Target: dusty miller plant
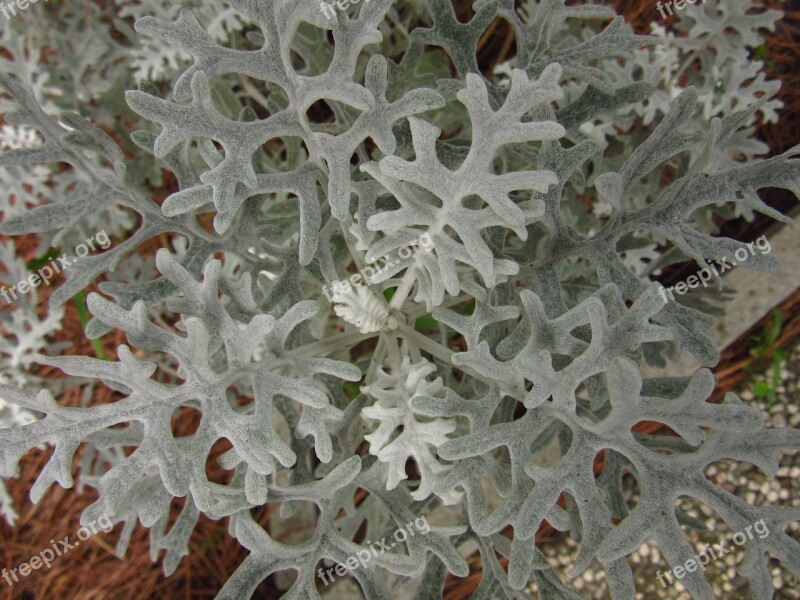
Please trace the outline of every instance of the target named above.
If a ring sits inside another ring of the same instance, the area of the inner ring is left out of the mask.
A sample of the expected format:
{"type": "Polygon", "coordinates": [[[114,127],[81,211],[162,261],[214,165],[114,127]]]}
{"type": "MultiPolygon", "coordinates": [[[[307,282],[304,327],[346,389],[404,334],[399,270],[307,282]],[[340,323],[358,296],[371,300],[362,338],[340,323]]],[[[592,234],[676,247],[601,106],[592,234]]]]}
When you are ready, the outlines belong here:
{"type": "MultiPolygon", "coordinates": [[[[14,477],[21,457],[36,445],[50,444],[54,452],[30,492],[37,503],[53,482],[71,488],[74,453],[86,444],[79,477],[100,495],[82,516],[87,523],[105,514],[123,525],[117,552],[124,554],[136,522],[150,528],[153,558],[164,548],[164,571],[174,573],[200,515],[228,519],[229,531],[250,552],[217,597],[244,599],[269,575],[296,570],[285,598],[318,598],[317,568],[339,563],[422,514],[434,525],[351,573],[368,599],[386,599],[413,589],[419,598],[441,597],[446,573],[468,575],[464,551],[480,552],[483,578],[473,598],[520,598],[532,579],[541,598],[579,598],[532,541],[545,520],[581,545],[572,575],[601,562],[613,599],[634,598],[635,586],[626,556],[651,537],[672,566],[695,555],[680,526],[690,520],[674,506],[688,496],[706,503],[735,531],[763,518],[772,535],[749,541],[740,569],[758,600],[773,595],[768,554],[800,576],[800,548],[783,530],[800,515],[795,507],[751,505],[705,478],[706,467],[722,460],[748,461],[774,476],[777,452],[800,444],[796,429],[763,429],[762,415],[730,393],[720,405],[707,402],[715,381],[705,368],[688,378],[642,378],[640,364],[662,366],[685,350],[710,367],[718,354],[705,334],[713,318],[681,302],[664,303],[654,277],[670,262],[728,257],[746,244],[715,236],[711,218],[759,212],[786,221],[760,200],[758,190],[770,187],[800,191],[797,150],[762,161],[763,147],[752,141],[754,118],[775,116],[777,87],[751,65],[749,94],[715,85],[735,61],[745,60],[780,13],[752,17],[731,0],[692,7],[682,23],[689,36],[638,36],[607,7],[558,1],[478,0],[468,22],[459,22],[449,1],[372,0],[328,19],[315,2],[304,0],[229,0],[197,13],[165,1],[118,2],[121,17],[136,16],[135,31],[119,20],[129,48],[98,17],[94,45],[73,48],[81,21],[73,14],[59,33],[15,25],[4,33],[3,102],[8,139],[27,139],[0,157],[5,176],[36,178],[3,198],[3,234],[38,233],[45,249],[109,221],[118,235],[109,251],[85,257],[49,301],[53,311],[95,279],[102,293],[89,295],[88,338],[121,329],[128,337],[114,361],[63,355],[40,335],[38,363],[57,367],[91,392],[99,384],[114,389],[114,402],[62,407],[45,384],[22,378],[0,387],[4,400],[44,417],[0,432],[0,469],[14,477]],[[516,54],[487,78],[476,61],[477,43],[496,17],[509,22],[516,39],[516,54]],[[305,539],[291,544],[252,513],[269,502],[305,526],[305,539]],[[131,137],[140,152],[126,155],[109,134],[117,114],[140,127],[131,137]],[[368,285],[322,293],[374,262],[384,266],[368,285]],[[203,413],[195,433],[175,436],[170,421],[188,407],[203,413]],[[208,481],[208,453],[222,439],[229,448],[217,461],[230,474],[225,483],[208,481]],[[179,188],[159,204],[153,192],[162,168],[172,172],[179,188]],[[164,233],[172,245],[143,261],[136,249],[164,233]],[[699,87],[677,87],[677,55],[684,56],[699,87]],[[680,436],[631,432],[643,420],[664,423],[680,436]],[[633,473],[641,493],[635,509],[628,508],[623,472],[633,473]],[[37,47],[64,48],[66,64],[57,55],[37,72],[37,47]],[[123,108],[98,101],[137,81],[123,108]],[[184,498],[178,519],[168,528],[170,504],[184,498]],[[425,235],[432,247],[407,250],[425,235]],[[604,471],[596,478],[595,458],[603,453],[604,471]],[[510,557],[507,573],[497,555],[510,557]]],[[[682,580],[695,599],[711,598],[703,573],[695,570],[682,580]]],[[[775,257],[756,254],[743,267],[777,271],[775,257]]]]}

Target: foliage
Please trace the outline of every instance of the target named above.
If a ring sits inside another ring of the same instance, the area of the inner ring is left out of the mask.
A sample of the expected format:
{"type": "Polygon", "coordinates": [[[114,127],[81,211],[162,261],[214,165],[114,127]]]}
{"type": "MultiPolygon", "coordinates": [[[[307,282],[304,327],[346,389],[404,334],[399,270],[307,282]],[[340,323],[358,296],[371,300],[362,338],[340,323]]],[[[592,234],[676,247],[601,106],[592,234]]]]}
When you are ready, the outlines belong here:
{"type": "MultiPolygon", "coordinates": [[[[128,336],[114,361],[67,355],[40,335],[38,362],[57,367],[88,391],[102,383],[115,392],[111,403],[68,408],[54,400],[59,389],[18,380],[0,387],[4,399],[44,417],[0,432],[0,472],[13,477],[23,454],[40,443],[55,449],[30,493],[36,503],[54,482],[71,488],[73,455],[86,443],[80,478],[100,494],[82,516],[87,523],[104,514],[124,525],[117,551],[123,555],[137,521],[149,528],[153,558],[164,548],[164,573],[175,572],[199,517],[228,518],[229,533],[251,552],[217,597],[246,599],[270,574],[296,570],[285,598],[318,598],[317,570],[369,551],[369,544],[424,514],[434,523],[429,533],[408,538],[351,573],[369,599],[387,599],[414,589],[423,598],[441,595],[446,572],[465,577],[470,572],[460,550],[479,548],[484,578],[473,598],[517,597],[532,578],[541,598],[577,597],[537,550],[533,536],[544,521],[574,538],[581,548],[572,575],[600,561],[613,598],[634,598],[635,586],[626,556],[650,537],[673,566],[693,556],[674,503],[687,494],[706,503],[736,532],[763,518],[772,535],[749,541],[741,568],[756,599],[772,597],[767,554],[800,573],[800,546],[783,531],[800,513],[797,508],[750,505],[704,477],[709,464],[730,459],[750,461],[774,476],[778,451],[800,445],[799,431],[764,429],[761,414],[730,394],[721,405],[707,402],[715,381],[705,368],[687,378],[642,379],[641,363],[662,366],[686,350],[710,367],[718,356],[706,333],[713,318],[697,309],[662,301],[655,277],[670,262],[722,258],[747,245],[715,234],[712,218],[759,213],[787,221],[761,201],[758,191],[770,187],[800,192],[798,149],[765,160],[752,132],[756,120],[777,118],[776,84],[764,80],[760,61],[746,62],[779,14],[744,11],[740,0],[695,6],[676,30],[638,36],[607,7],[563,1],[477,0],[470,20],[459,21],[449,1],[370,0],[328,19],[315,2],[232,0],[179,9],[164,0],[118,1],[120,19],[89,10],[91,28],[101,33],[84,44],[75,8],[31,6],[29,16],[65,17],[63,29],[51,33],[27,18],[4,31],[3,85],[6,128],[0,165],[17,187],[2,198],[3,234],[39,234],[45,249],[103,227],[117,240],[107,251],[83,258],[49,301],[51,314],[92,281],[99,280],[101,294],[89,294],[87,336],[95,340],[116,329],[128,336]],[[487,78],[475,58],[478,43],[496,17],[508,21],[517,41],[516,55],[487,78]],[[309,535],[290,544],[252,514],[269,501],[309,535]],[[607,473],[632,473],[642,493],[636,508],[627,507],[622,476],[595,478],[596,457],[602,453],[607,473]],[[359,287],[327,296],[324,290],[381,261],[388,266],[359,287]],[[225,483],[210,481],[205,468],[212,447],[223,439],[230,447],[217,461],[229,476],[225,483]],[[203,415],[196,432],[175,434],[171,422],[189,409],[203,415]],[[663,422],[681,437],[632,433],[641,421],[663,422]],[[153,259],[138,250],[155,238],[170,241],[153,259]],[[178,187],[157,202],[164,168],[178,187]],[[426,234],[431,250],[404,255],[402,250],[426,234]],[[172,499],[186,498],[177,520],[169,527],[172,499]],[[137,127],[128,144],[117,121],[137,127]],[[45,48],[56,49],[42,67],[35,62],[45,48]],[[313,514],[299,510],[301,501],[315,504],[313,514]],[[506,574],[497,554],[510,558],[506,574]]],[[[682,581],[695,598],[711,598],[702,572],[692,572],[682,581]]],[[[774,272],[780,265],[772,255],[755,255],[744,266],[774,272]]],[[[22,303],[3,326],[20,337],[22,303]]]]}

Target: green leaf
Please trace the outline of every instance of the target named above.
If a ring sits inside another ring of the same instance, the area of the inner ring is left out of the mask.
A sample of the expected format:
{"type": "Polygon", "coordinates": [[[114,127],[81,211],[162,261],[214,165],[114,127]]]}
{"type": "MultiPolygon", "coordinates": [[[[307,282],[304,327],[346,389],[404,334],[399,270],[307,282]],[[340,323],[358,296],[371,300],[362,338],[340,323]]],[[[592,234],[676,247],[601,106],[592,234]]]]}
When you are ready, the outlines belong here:
{"type": "Polygon", "coordinates": [[[439,326],[439,323],[430,313],[418,318],[415,323],[416,329],[420,330],[438,330],[439,326]]]}
{"type": "Polygon", "coordinates": [[[767,397],[772,393],[772,389],[770,385],[766,382],[756,382],[754,389],[754,393],[756,397],[760,398],[767,397]]]}
{"type": "Polygon", "coordinates": [[[41,256],[33,259],[25,264],[29,271],[34,272],[46,265],[56,256],[61,255],[61,249],[57,247],[51,248],[41,256]]]}
{"type": "MultiPolygon", "coordinates": [[[[76,307],[79,319],[85,330],[92,316],[88,313],[85,292],[81,291],[74,295],[72,299],[76,307]]],[[[90,341],[95,352],[96,358],[103,360],[112,360],[105,352],[99,339],[91,339],[90,341]]]]}

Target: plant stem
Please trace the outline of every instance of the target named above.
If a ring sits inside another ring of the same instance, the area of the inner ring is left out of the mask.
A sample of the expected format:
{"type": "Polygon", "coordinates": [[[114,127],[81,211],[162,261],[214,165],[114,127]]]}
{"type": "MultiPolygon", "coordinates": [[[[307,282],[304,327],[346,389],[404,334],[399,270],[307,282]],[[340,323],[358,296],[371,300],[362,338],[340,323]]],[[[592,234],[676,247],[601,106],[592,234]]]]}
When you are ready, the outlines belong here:
{"type": "Polygon", "coordinates": [[[406,325],[401,324],[395,332],[399,335],[422,350],[442,360],[474,378],[494,387],[495,383],[474,371],[468,367],[464,366],[455,366],[452,361],[452,355],[456,353],[443,346],[406,325]]]}
{"type": "Polygon", "coordinates": [[[375,335],[373,334],[363,334],[359,332],[351,332],[297,347],[289,352],[290,356],[308,355],[314,357],[339,349],[352,346],[375,335]]]}
{"type": "Polygon", "coordinates": [[[416,265],[410,265],[407,269],[390,303],[390,308],[399,311],[403,308],[402,307],[409,295],[413,286],[416,281],[416,265]]]}

